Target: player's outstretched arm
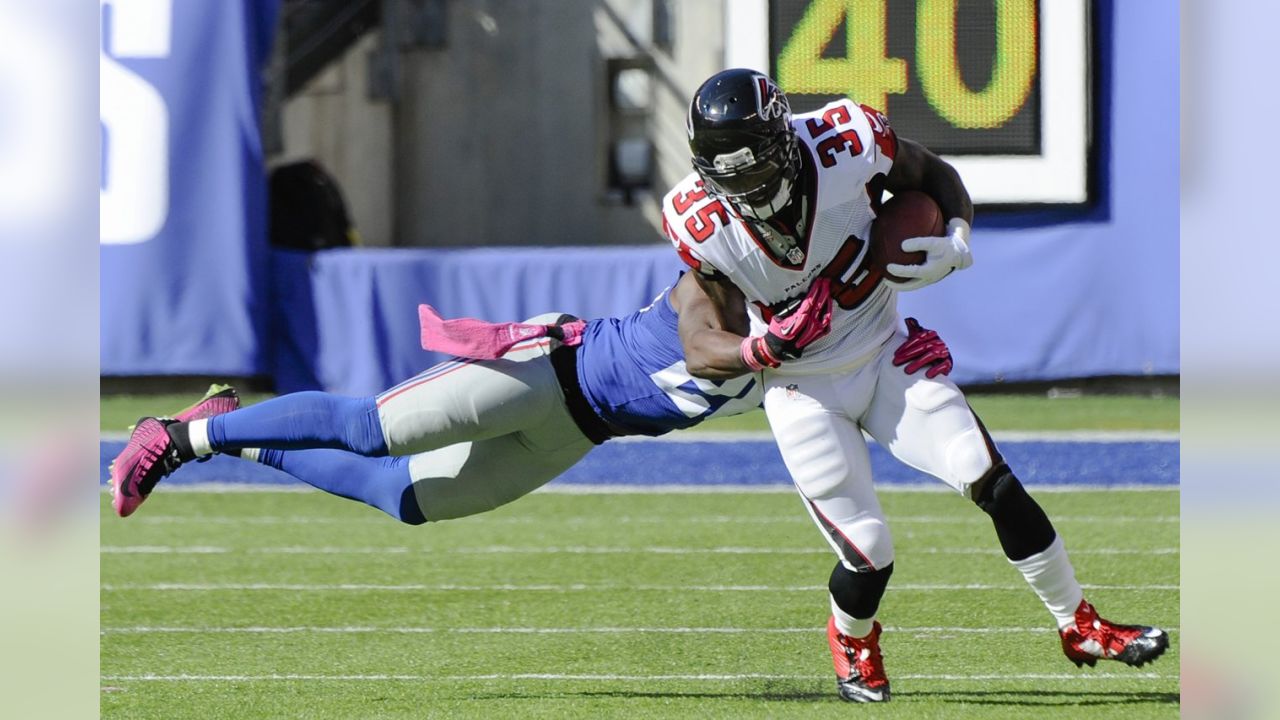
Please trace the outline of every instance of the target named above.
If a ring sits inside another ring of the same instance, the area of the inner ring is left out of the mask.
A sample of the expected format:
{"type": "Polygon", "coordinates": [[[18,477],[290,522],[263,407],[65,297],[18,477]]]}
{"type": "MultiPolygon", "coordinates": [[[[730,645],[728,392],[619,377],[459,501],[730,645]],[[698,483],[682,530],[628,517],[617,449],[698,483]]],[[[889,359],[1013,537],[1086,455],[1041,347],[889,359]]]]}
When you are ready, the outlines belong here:
{"type": "Polygon", "coordinates": [[[714,380],[730,379],[751,372],[742,358],[741,343],[749,333],[749,322],[746,315],[745,300],[741,292],[729,281],[704,278],[696,272],[687,272],[682,277],[671,294],[672,304],[679,317],[679,334],[686,358],[686,368],[692,376],[714,380]]]}

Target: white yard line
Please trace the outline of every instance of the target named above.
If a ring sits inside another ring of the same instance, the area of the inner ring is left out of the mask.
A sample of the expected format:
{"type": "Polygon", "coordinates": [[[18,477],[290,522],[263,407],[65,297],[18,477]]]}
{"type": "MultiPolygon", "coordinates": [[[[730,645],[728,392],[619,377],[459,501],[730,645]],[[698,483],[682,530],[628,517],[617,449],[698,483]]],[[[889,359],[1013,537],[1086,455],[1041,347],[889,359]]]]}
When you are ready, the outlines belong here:
{"type": "MultiPolygon", "coordinates": [[[[611,634],[820,634],[825,631],[820,627],[754,628],[727,627],[593,627],[571,628],[485,627],[439,628],[426,627],[328,626],[296,626],[274,627],[256,626],[236,627],[214,626],[134,626],[102,628],[101,634],[311,634],[511,634],[542,635],[611,634]]],[[[883,631],[895,633],[945,636],[956,635],[1054,634],[1058,631],[1049,627],[994,627],[990,628],[885,626],[883,631]]],[[[1178,632],[1179,628],[1166,626],[1165,631],[1178,632]]]]}
{"type": "MultiPolygon", "coordinates": [[[[355,517],[269,516],[263,515],[217,516],[145,515],[128,519],[129,524],[184,524],[247,525],[337,524],[348,523],[364,524],[389,522],[385,517],[370,515],[355,517]]],[[[688,525],[705,524],[791,524],[808,525],[808,521],[802,513],[782,513],[768,516],[720,515],[682,516],[681,523],[688,525]]],[[[891,523],[973,524],[990,525],[990,518],[964,504],[964,509],[953,515],[890,515],[891,523]]],[[[671,524],[672,518],[668,515],[605,515],[588,517],[579,516],[555,520],[557,525],[634,524],[671,524]]],[[[1059,522],[1100,523],[1106,524],[1125,523],[1180,523],[1178,515],[1143,516],[1139,515],[1055,515],[1051,520],[1059,522]]],[[[547,518],[526,516],[514,517],[497,517],[482,515],[464,519],[469,524],[547,524],[547,518]]]]}
{"type": "MultiPolygon", "coordinates": [[[[707,681],[786,680],[815,681],[831,679],[826,674],[818,675],[750,673],[730,674],[674,674],[652,675],[528,673],[503,673],[499,674],[454,675],[363,674],[354,675],[299,674],[221,675],[199,674],[181,674],[103,675],[100,680],[116,682],[196,682],[295,681],[382,682],[387,681],[436,682],[462,682],[519,680],[652,682],[657,681],[707,681]]],[[[1086,682],[1115,680],[1130,681],[1137,679],[1175,680],[1179,677],[1177,673],[1125,672],[1111,674],[1091,673],[929,674],[902,674],[893,676],[894,681],[930,680],[939,681],[976,681],[1021,680],[1086,682]]]]}
{"type": "MultiPolygon", "coordinates": [[[[104,592],[133,591],[187,592],[222,591],[278,591],[301,592],[375,591],[384,592],[458,592],[469,591],[492,592],[606,592],[629,591],[681,592],[812,592],[826,589],[826,585],[710,585],[586,583],[552,584],[506,584],[472,585],[446,583],[436,584],[414,583],[400,584],[344,583],[335,584],[273,583],[104,583],[99,586],[104,592]]],[[[967,590],[982,591],[1026,591],[1024,584],[975,584],[907,584],[891,585],[888,590],[898,592],[914,591],[919,592],[967,590]]],[[[1181,588],[1175,584],[1145,584],[1089,585],[1081,586],[1087,590],[1176,591],[1181,588]]]]}
{"type": "MultiPolygon", "coordinates": [[[[670,484],[641,486],[635,485],[591,484],[563,484],[553,483],[538,489],[535,493],[576,495],[677,494],[766,494],[771,493],[794,494],[794,486],[788,482],[780,482],[764,485],[690,485],[670,484]]],[[[1176,485],[1129,484],[1099,485],[1044,485],[1028,482],[1025,487],[1038,493],[1062,493],[1118,491],[1175,492],[1180,488],[1176,485]]],[[[941,493],[956,494],[955,490],[940,481],[926,481],[920,483],[904,484],[894,483],[877,485],[876,493],[941,493]]]]}
{"type": "MultiPolygon", "coordinates": [[[[104,546],[99,549],[102,554],[242,554],[267,555],[342,555],[407,554],[412,553],[454,555],[536,555],[578,554],[587,555],[636,554],[669,555],[716,554],[730,555],[825,555],[831,552],[829,548],[679,547],[659,546],[623,547],[574,546],[554,547],[502,546],[470,547],[412,548],[400,546],[368,547],[303,546],[234,548],[207,546],[104,546]]],[[[1147,549],[1119,548],[1071,549],[1071,555],[1129,555],[1142,556],[1179,554],[1179,548],[1164,547],[1147,549]]],[[[904,549],[903,555],[977,555],[1004,556],[999,548],[930,548],[904,549]]]]}
{"type": "MultiPolygon", "coordinates": [[[[577,484],[552,483],[533,491],[537,493],[579,495],[674,494],[678,495],[755,494],[795,494],[792,483],[781,481],[775,483],[746,485],[728,484],[716,485],[663,484],[655,485],[577,484]]],[[[165,485],[162,491],[169,493],[235,494],[240,493],[303,493],[320,492],[305,484],[289,485],[238,483],[203,482],[165,485]]],[[[1119,491],[1158,492],[1179,492],[1179,486],[1166,484],[1056,485],[1043,485],[1030,482],[1026,486],[1038,493],[1114,492],[1119,491]]],[[[876,488],[878,493],[908,493],[930,492],[955,494],[954,490],[939,481],[914,484],[883,484],[876,488]]],[[[101,489],[105,493],[109,489],[104,485],[101,489]]]]}

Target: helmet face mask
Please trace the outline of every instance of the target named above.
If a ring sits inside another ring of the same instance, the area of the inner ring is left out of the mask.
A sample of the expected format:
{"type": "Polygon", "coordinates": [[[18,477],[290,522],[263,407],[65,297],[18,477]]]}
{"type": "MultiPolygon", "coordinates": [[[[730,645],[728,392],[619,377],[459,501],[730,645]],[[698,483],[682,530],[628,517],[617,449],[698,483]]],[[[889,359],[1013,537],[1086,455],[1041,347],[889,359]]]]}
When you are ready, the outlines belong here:
{"type": "Polygon", "coordinates": [[[710,168],[695,157],[693,164],[708,189],[731,203],[740,214],[763,220],[769,218],[789,202],[798,168],[796,142],[793,135],[786,135],[769,144],[758,157],[747,147],[714,157],[710,168]]]}
{"type": "Polygon", "coordinates": [[[791,114],[786,97],[770,78],[752,70],[734,69],[715,74],[698,89],[689,108],[688,129],[693,165],[708,190],[725,199],[742,215],[764,220],[778,212],[790,201],[799,169],[798,143],[790,124],[791,114]]]}

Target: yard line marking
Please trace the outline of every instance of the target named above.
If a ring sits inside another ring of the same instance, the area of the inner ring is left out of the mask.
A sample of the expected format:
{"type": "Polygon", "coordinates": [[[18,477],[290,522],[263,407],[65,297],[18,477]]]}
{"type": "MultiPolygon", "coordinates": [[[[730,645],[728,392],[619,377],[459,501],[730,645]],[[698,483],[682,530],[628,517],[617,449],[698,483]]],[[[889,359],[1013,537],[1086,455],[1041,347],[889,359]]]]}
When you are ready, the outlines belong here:
{"type": "Polygon", "coordinates": [[[104,554],[219,554],[232,552],[229,548],[209,546],[178,546],[146,545],[144,546],[102,546],[99,551],[104,554]]]}
{"type": "MultiPolygon", "coordinates": [[[[253,626],[237,627],[215,626],[134,626],[102,628],[101,634],[297,634],[307,633],[328,634],[525,634],[533,635],[592,634],[819,634],[823,632],[821,627],[749,628],[737,627],[591,627],[571,628],[483,627],[435,628],[431,627],[323,626],[253,626]]],[[[885,626],[884,631],[906,634],[969,635],[1016,634],[1056,634],[1058,630],[1048,627],[1003,627],[981,628],[970,627],[885,626]]],[[[1179,632],[1178,627],[1163,627],[1167,632],[1179,632]]]]}
{"type": "MultiPolygon", "coordinates": [[[[409,681],[461,682],[507,680],[610,681],[642,682],[653,681],[705,681],[784,680],[817,681],[829,679],[827,675],[751,673],[727,674],[673,674],[651,675],[527,673],[505,673],[501,674],[449,675],[358,674],[342,675],[307,674],[217,675],[195,674],[181,674],[103,675],[100,680],[117,682],[160,681],[182,682],[187,681],[231,682],[254,681],[409,681]]],[[[1024,673],[963,675],[959,674],[909,674],[895,675],[893,680],[985,681],[1000,680],[1032,680],[1095,681],[1147,679],[1158,680],[1177,680],[1179,675],[1147,672],[1109,674],[1095,673],[1024,673]]]]}
{"type": "Polygon", "coordinates": [[[297,515],[293,516],[212,516],[149,515],[142,517],[130,518],[131,524],[179,524],[246,525],[341,524],[385,524],[385,520],[374,516],[362,517],[332,517],[297,515]]]}
{"type": "MultiPolygon", "coordinates": [[[[446,584],[365,584],[357,583],[335,584],[241,583],[151,583],[125,584],[104,583],[99,587],[106,592],[125,591],[302,591],[306,592],[357,591],[468,591],[499,592],[503,591],[586,592],[604,591],[713,592],[810,592],[825,589],[827,585],[715,585],[639,584],[633,585],[614,583],[588,584],[583,583],[563,584],[503,584],[481,585],[446,584]]],[[[951,591],[956,590],[999,591],[1012,590],[1025,591],[1028,587],[1023,584],[901,584],[889,587],[889,591],[951,591]]],[[[1139,584],[1099,585],[1085,584],[1082,588],[1092,590],[1130,590],[1177,591],[1181,586],[1174,584],[1139,584]]]]}
{"type": "Polygon", "coordinates": [[[246,552],[250,554],[281,554],[285,555],[314,554],[405,554],[412,552],[431,553],[443,553],[451,551],[443,548],[421,548],[413,549],[401,546],[379,547],[341,547],[319,546],[315,547],[307,546],[286,546],[282,547],[248,548],[246,552]]]}
{"type": "MultiPolygon", "coordinates": [[[[150,515],[131,519],[132,524],[183,524],[252,525],[341,523],[364,524],[385,524],[386,520],[374,516],[345,518],[296,516],[179,516],[150,515]]],[[[681,520],[687,524],[767,524],[778,523],[808,525],[807,518],[802,513],[776,516],[720,515],[692,516],[681,520]]],[[[1164,524],[1180,523],[1180,517],[1176,515],[1155,515],[1151,516],[1131,515],[1060,515],[1052,518],[1055,522],[1112,523],[1146,522],[1164,524]]],[[[620,515],[595,517],[571,517],[556,522],[561,525],[630,524],[670,524],[670,516],[650,515],[620,515]]],[[[990,519],[983,513],[959,513],[955,515],[937,515],[889,516],[891,523],[972,524],[990,524],[990,519]]],[[[477,516],[466,519],[472,524],[545,524],[547,519],[536,517],[496,517],[477,516]]]]}
{"type": "Polygon", "coordinates": [[[1045,673],[1003,674],[978,674],[970,675],[948,674],[909,674],[895,675],[895,679],[906,680],[982,681],[1003,680],[1061,680],[1066,681],[1089,680],[1122,680],[1126,678],[1145,679],[1163,679],[1176,680],[1181,676],[1177,673],[1165,674],[1150,672],[1099,674],[1045,673]]]}
{"type": "MultiPolygon", "coordinates": [[[[99,550],[104,554],[226,554],[233,553],[263,555],[335,555],[404,554],[415,553],[449,555],[474,555],[569,554],[596,555],[629,554],[680,555],[705,554],[743,555],[825,555],[831,553],[829,548],[773,548],[726,546],[714,547],[684,547],[650,546],[626,547],[560,546],[541,547],[507,546],[412,548],[401,546],[373,547],[294,546],[237,549],[206,546],[149,546],[104,546],[99,550]]],[[[1095,548],[1071,549],[1071,555],[1138,555],[1178,555],[1179,548],[1164,547],[1160,548],[1095,548]]],[[[986,555],[1004,557],[1000,548],[947,548],[927,547],[901,550],[903,555],[986,555]]]]}
{"type": "MultiPolygon", "coordinates": [[[[692,494],[793,494],[795,490],[792,482],[780,480],[769,484],[731,484],[697,485],[678,484],[626,485],[599,483],[563,483],[554,481],[535,490],[534,494],[541,493],[575,495],[581,494],[596,495],[659,494],[687,495],[692,494]]],[[[1120,491],[1147,492],[1178,492],[1180,486],[1176,484],[1153,483],[1141,484],[1125,483],[1105,484],[1040,484],[1029,480],[1023,486],[1037,493],[1113,492],[1120,491]]],[[[955,490],[940,481],[922,481],[918,483],[895,483],[876,486],[877,493],[942,493],[955,494],[955,490]]]]}
{"type": "MultiPolygon", "coordinates": [[[[687,495],[692,494],[795,494],[794,485],[779,478],[778,482],[767,484],[728,484],[700,485],[678,484],[634,485],[598,484],[553,482],[537,489],[533,493],[606,495],[655,494],[687,495]]],[[[165,488],[166,493],[224,494],[251,493],[313,494],[320,492],[306,484],[291,485],[213,482],[169,484],[165,488]]],[[[1090,493],[1123,491],[1160,493],[1180,491],[1178,484],[1127,483],[1101,484],[1044,484],[1028,481],[1023,484],[1038,493],[1090,493]]],[[[876,488],[878,493],[956,493],[953,489],[939,481],[925,481],[917,484],[887,484],[876,488]]],[[[106,486],[102,486],[103,493],[107,492],[106,486]]]]}

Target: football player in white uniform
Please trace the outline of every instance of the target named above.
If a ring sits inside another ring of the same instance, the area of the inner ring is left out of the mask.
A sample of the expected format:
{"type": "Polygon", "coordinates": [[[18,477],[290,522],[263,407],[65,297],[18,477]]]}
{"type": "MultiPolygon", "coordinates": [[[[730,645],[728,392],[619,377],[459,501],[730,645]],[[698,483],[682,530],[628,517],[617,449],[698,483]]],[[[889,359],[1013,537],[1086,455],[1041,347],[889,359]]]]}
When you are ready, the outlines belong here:
{"type": "Polygon", "coordinates": [[[809,512],[840,558],[829,581],[832,616],[827,629],[841,697],[856,702],[886,701],[890,696],[878,643],[881,627],[874,617],[893,568],[894,554],[889,529],[873,488],[864,430],[901,461],[940,479],[990,514],[1002,549],[1055,617],[1066,656],[1078,665],[1108,658],[1136,666],[1157,658],[1168,645],[1167,634],[1155,628],[1118,625],[1101,619],[1084,597],[1063,544],[1046,515],[1018,482],[959,389],[942,372],[908,375],[899,365],[945,352],[936,335],[909,320],[905,332],[896,311],[896,293],[925,286],[973,263],[968,244],[973,210],[957,171],[921,145],[896,136],[881,112],[843,99],[793,118],[786,97],[769,77],[751,70],[733,69],[711,76],[694,95],[687,119],[694,170],[663,199],[663,225],[681,257],[697,271],[706,302],[680,313],[680,333],[691,374],[716,379],[760,372],[766,412],[786,465],[809,512]],[[870,262],[867,241],[884,191],[921,190],[935,199],[947,221],[946,236],[904,240],[903,249],[928,253],[922,265],[889,265],[894,282],[870,262]]]}

